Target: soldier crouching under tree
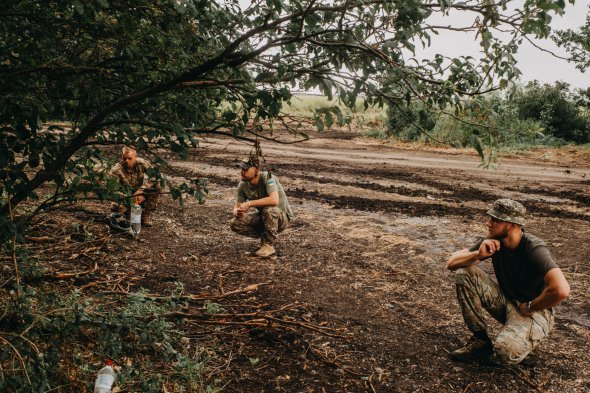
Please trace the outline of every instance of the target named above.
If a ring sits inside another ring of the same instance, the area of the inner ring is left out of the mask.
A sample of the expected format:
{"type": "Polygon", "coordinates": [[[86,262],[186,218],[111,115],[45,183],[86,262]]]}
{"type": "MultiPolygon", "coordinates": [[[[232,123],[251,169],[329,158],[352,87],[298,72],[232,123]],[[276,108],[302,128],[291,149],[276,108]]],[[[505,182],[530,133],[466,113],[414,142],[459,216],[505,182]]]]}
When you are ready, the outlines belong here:
{"type": "MultiPolygon", "coordinates": [[[[132,199],[138,202],[142,207],[142,225],[149,227],[153,226],[152,218],[152,214],[156,209],[160,193],[160,186],[157,182],[153,184],[146,181],[147,171],[151,166],[148,162],[141,158],[137,158],[137,151],[131,147],[125,146],[122,150],[122,160],[112,168],[110,175],[117,178],[120,183],[132,189],[132,199]]],[[[124,209],[119,204],[113,204],[112,211],[120,211],[124,209]]],[[[128,207],[125,211],[126,217],[130,216],[128,207]]]]}
{"type": "Polygon", "coordinates": [[[269,257],[275,254],[274,246],[279,233],[285,230],[293,217],[293,213],[289,204],[284,190],[277,177],[266,171],[262,172],[256,155],[250,155],[237,164],[241,171],[241,180],[237,189],[237,201],[233,210],[234,217],[230,223],[231,229],[240,234],[251,237],[260,238],[260,247],[253,255],[263,258],[269,257]]]}
{"type": "Polygon", "coordinates": [[[503,364],[517,364],[524,360],[528,355],[550,332],[554,326],[554,315],[553,308],[569,295],[570,287],[561,270],[554,261],[545,243],[540,239],[524,231],[526,209],[521,203],[507,199],[498,199],[487,213],[489,217],[486,223],[488,234],[486,238],[479,241],[470,248],[453,253],[447,263],[447,268],[456,272],[456,292],[461,308],[464,320],[472,335],[467,345],[450,353],[453,360],[468,361],[490,358],[503,364]],[[485,323],[483,309],[487,310],[493,317],[503,325],[497,337],[493,340],[488,336],[485,323]],[[491,258],[497,282],[475,265],[479,262],[491,258]]]}

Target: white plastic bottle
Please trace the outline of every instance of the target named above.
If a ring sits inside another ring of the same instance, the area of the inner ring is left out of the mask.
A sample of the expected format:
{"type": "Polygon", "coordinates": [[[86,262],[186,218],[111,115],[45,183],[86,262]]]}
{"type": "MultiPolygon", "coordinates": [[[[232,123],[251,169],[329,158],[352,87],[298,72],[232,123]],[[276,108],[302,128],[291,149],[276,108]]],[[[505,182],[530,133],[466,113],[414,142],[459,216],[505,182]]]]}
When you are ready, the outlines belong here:
{"type": "Polygon", "coordinates": [[[111,393],[112,387],[116,378],[116,374],[112,366],[113,362],[111,360],[107,360],[105,365],[98,373],[94,388],[94,393],[111,393]]]}
{"type": "Polygon", "coordinates": [[[131,207],[130,216],[130,222],[133,236],[138,236],[141,230],[141,221],[142,209],[138,202],[136,202],[134,206],[131,207]]]}

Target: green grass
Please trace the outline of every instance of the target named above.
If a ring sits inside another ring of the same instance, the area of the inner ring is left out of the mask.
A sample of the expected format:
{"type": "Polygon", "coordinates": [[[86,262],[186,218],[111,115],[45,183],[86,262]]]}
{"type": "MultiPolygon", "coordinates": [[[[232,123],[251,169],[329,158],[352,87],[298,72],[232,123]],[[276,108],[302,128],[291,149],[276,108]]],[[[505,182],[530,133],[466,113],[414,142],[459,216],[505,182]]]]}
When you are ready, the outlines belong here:
{"type": "Polygon", "coordinates": [[[344,115],[350,117],[353,129],[379,128],[385,127],[387,116],[385,108],[380,108],[374,105],[364,110],[364,103],[362,99],[358,99],[354,108],[348,108],[337,99],[329,101],[326,97],[318,95],[300,94],[295,94],[291,100],[291,105],[287,105],[283,107],[283,111],[289,115],[306,118],[313,118],[316,109],[329,107],[338,106],[344,115]]]}

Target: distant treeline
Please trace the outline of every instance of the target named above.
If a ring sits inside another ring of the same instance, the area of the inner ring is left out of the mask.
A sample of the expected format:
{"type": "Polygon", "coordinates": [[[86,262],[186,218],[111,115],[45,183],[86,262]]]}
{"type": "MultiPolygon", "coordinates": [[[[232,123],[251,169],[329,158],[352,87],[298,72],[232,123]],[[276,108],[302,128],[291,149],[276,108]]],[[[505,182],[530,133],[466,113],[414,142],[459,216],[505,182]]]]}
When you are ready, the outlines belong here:
{"type": "Polygon", "coordinates": [[[414,101],[401,107],[389,107],[388,112],[387,137],[394,137],[404,140],[429,140],[428,134],[437,139],[458,147],[472,145],[474,138],[493,139],[495,143],[502,145],[561,145],[569,143],[584,144],[590,142],[590,89],[571,89],[567,83],[557,82],[552,85],[534,81],[524,85],[518,85],[502,93],[496,93],[467,101],[462,110],[451,112],[435,112],[426,110],[421,102],[414,101]]]}

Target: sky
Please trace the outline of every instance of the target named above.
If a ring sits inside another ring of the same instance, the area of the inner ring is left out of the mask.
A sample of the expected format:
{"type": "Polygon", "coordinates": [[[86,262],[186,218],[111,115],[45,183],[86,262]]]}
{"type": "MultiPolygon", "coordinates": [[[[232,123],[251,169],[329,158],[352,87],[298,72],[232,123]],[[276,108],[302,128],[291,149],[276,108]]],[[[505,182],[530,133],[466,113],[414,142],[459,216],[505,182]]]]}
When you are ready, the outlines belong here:
{"type": "MultiPolygon", "coordinates": [[[[585,88],[590,87],[590,70],[583,73],[579,70],[575,68],[574,64],[556,58],[546,53],[542,53],[528,43],[520,49],[517,58],[519,61],[520,67],[523,72],[523,79],[527,81],[535,79],[547,82],[553,82],[558,80],[568,82],[574,87],[585,88]]],[[[561,16],[554,17],[552,27],[556,29],[569,29],[576,30],[583,25],[589,11],[590,0],[577,0],[575,5],[567,4],[565,14],[561,16]]],[[[557,53],[568,56],[562,48],[558,48],[553,42],[548,43],[546,42],[542,45],[557,53]]]]}
{"type": "MultiPolygon", "coordinates": [[[[525,40],[515,57],[518,61],[517,66],[522,73],[521,78],[523,82],[534,80],[552,84],[556,81],[565,81],[575,88],[585,88],[590,87],[590,70],[583,73],[575,68],[574,64],[557,58],[536,48],[525,40]]],[[[433,40],[433,45],[417,56],[424,57],[437,53],[449,56],[469,55],[478,58],[478,53],[481,49],[471,34],[444,31],[433,40]]],[[[551,25],[554,30],[571,29],[576,30],[583,25],[589,12],[590,0],[577,0],[574,5],[567,3],[564,16],[554,16],[551,25]]],[[[474,21],[466,21],[462,13],[458,12],[442,18],[437,17],[435,24],[460,26],[472,23],[474,21]]],[[[538,41],[536,43],[540,46],[566,58],[567,54],[563,49],[558,47],[550,40],[538,41]]]]}

